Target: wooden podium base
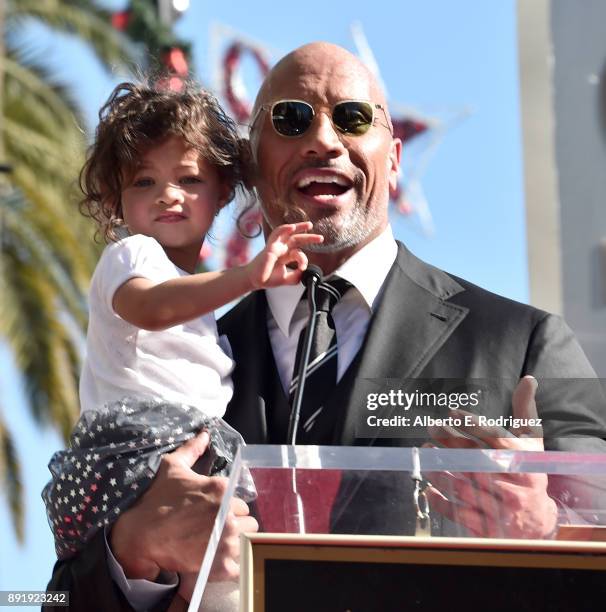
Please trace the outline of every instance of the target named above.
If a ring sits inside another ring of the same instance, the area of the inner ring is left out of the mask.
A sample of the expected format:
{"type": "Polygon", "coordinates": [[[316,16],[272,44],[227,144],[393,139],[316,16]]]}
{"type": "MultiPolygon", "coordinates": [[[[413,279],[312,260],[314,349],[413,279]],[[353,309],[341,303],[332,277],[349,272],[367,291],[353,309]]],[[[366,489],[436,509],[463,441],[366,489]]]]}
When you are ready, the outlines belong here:
{"type": "Polygon", "coordinates": [[[321,612],[325,611],[354,612],[419,610],[430,611],[460,610],[467,612],[503,611],[514,612],[543,612],[601,610],[606,606],[606,544],[598,542],[576,542],[525,540],[496,540],[464,538],[434,538],[272,534],[242,535],[241,576],[241,611],[246,612],[321,612]]]}

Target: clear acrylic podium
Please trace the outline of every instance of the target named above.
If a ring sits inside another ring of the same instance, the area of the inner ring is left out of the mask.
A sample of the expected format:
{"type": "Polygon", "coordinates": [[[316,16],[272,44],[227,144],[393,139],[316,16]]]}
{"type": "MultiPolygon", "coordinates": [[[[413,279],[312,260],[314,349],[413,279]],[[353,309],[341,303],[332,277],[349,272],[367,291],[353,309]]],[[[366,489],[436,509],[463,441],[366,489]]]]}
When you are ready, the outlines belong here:
{"type": "Polygon", "coordinates": [[[363,597],[372,597],[377,609],[440,610],[436,597],[456,598],[458,585],[465,588],[465,599],[458,609],[475,610],[472,594],[479,596],[488,585],[501,585],[501,592],[493,590],[493,601],[484,601],[485,609],[500,610],[516,604],[518,610],[606,609],[606,455],[576,453],[364,447],[272,446],[246,446],[239,451],[203,562],[189,610],[240,610],[317,609],[366,610],[363,597]],[[259,534],[242,535],[240,590],[234,587],[223,608],[201,603],[231,499],[237,495],[247,497],[260,526],[259,534]],[[546,477],[549,495],[558,505],[558,526],[549,534],[537,535],[510,523],[511,516],[501,488],[503,479],[520,486],[528,479],[546,477]],[[484,510],[479,525],[483,534],[471,529],[465,503],[455,495],[454,478],[471,481],[484,510]],[[424,488],[429,480],[453,504],[450,518],[425,505],[424,488]],[[407,602],[394,602],[394,608],[379,603],[389,589],[405,589],[407,602]],[[585,597],[588,591],[598,604],[596,608],[577,606],[568,609],[567,597],[585,597]],[[316,590],[337,601],[324,608],[311,602],[316,590]],[[358,608],[337,599],[339,587],[355,595],[358,608]],[[292,598],[287,608],[277,600],[286,594],[292,598]],[[545,608],[532,599],[539,592],[545,608]],[[265,606],[269,594],[276,601],[265,606]]]}

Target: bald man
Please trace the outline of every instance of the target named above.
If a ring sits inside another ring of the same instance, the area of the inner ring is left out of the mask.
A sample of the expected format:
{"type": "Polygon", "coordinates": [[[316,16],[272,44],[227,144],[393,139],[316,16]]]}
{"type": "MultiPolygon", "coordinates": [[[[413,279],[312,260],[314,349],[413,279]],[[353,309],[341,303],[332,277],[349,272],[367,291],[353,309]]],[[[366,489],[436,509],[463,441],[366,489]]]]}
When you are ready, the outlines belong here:
{"type": "MultiPolygon", "coordinates": [[[[251,123],[250,142],[256,168],[255,185],[262,206],[266,231],[287,220],[310,219],[325,241],[308,252],[309,262],[319,266],[327,277],[346,279],[352,286],[332,310],[337,339],[337,382],[328,392],[311,426],[302,428],[296,440],[308,444],[377,445],[407,446],[430,441],[429,434],[415,440],[359,431],[367,416],[365,380],[502,379],[501,393],[490,406],[490,417],[532,416],[536,378],[591,378],[596,376],[572,334],[560,318],[494,295],[422,262],[393,238],[388,219],[389,193],[395,188],[402,145],[395,137],[384,94],[369,71],[345,49],[326,43],[310,43],[287,55],[271,71],[258,94],[251,123]]],[[[190,468],[204,448],[204,441],[195,440],[169,457],[148,491],[136,506],[122,515],[106,538],[92,541],[87,551],[75,560],[57,565],[50,587],[71,589],[73,601],[89,601],[92,590],[104,597],[101,609],[162,609],[174,591],[174,572],[192,571],[199,565],[224,483],[196,475],[190,468]]],[[[298,341],[308,316],[302,286],[278,288],[252,293],[220,321],[220,332],[229,336],[235,359],[234,396],[225,418],[242,433],[248,443],[286,443],[290,411],[288,397],[298,341]]],[[[548,537],[558,523],[558,509],[544,474],[525,477],[501,476],[480,496],[477,482],[441,476],[430,493],[433,508],[479,536],[548,537]],[[452,491],[463,504],[449,502],[440,490],[452,491]],[[500,519],[490,515],[498,502],[500,519]]],[[[574,385],[567,385],[549,405],[539,405],[540,416],[551,423],[547,448],[604,451],[605,419],[603,409],[574,385]],[[575,434],[595,436],[579,442],[575,434]]],[[[372,500],[372,504],[358,504],[356,513],[339,512],[332,525],[334,532],[380,533],[384,524],[401,524],[401,534],[410,533],[414,523],[399,510],[411,495],[407,484],[399,487],[343,482],[335,507],[344,499],[372,500]]],[[[429,430],[445,446],[542,450],[542,438],[520,437],[474,424],[474,440],[457,431],[429,430]]],[[[243,503],[234,502],[215,569],[219,576],[237,576],[237,533],[257,528],[243,503]]]]}

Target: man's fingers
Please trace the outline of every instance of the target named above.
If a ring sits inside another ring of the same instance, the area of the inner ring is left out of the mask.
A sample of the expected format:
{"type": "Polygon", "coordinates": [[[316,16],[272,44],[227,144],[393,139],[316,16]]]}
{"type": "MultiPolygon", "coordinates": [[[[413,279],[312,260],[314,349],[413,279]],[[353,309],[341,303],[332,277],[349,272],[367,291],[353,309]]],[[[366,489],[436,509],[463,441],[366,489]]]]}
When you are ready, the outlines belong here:
{"type": "Polygon", "coordinates": [[[250,512],[249,507],[244,501],[239,498],[234,497],[230,503],[230,510],[237,516],[244,516],[249,515],[250,512]]]}
{"type": "Polygon", "coordinates": [[[514,391],[512,398],[512,409],[514,418],[523,419],[527,419],[526,423],[522,422],[521,425],[512,429],[516,436],[521,437],[530,437],[539,439],[543,437],[542,427],[532,425],[527,421],[531,419],[538,420],[538,415],[535,398],[538,384],[535,378],[531,376],[525,376],[519,382],[514,391]]]}
{"type": "Polygon", "coordinates": [[[512,399],[513,415],[517,418],[538,418],[538,414],[536,408],[535,397],[538,384],[535,378],[531,376],[524,376],[519,382],[514,391],[512,399]]]}
{"type": "Polygon", "coordinates": [[[442,425],[436,426],[432,425],[427,428],[428,432],[432,439],[439,443],[442,446],[449,448],[457,448],[470,449],[485,448],[485,445],[470,437],[465,435],[457,429],[449,425],[442,425]]]}
{"type": "Polygon", "coordinates": [[[257,521],[254,517],[248,516],[237,516],[236,519],[237,526],[239,533],[256,533],[259,529],[259,525],[257,521]]]}
{"type": "Polygon", "coordinates": [[[210,442],[210,437],[208,431],[203,431],[186,442],[181,446],[171,453],[173,459],[181,462],[188,467],[192,467],[196,462],[206,451],[210,442]]]}
{"type": "Polygon", "coordinates": [[[487,528],[485,517],[477,510],[449,500],[439,491],[432,487],[427,487],[426,493],[431,510],[446,517],[455,523],[463,526],[470,531],[472,535],[479,537],[485,537],[489,534],[485,533],[487,528]]]}

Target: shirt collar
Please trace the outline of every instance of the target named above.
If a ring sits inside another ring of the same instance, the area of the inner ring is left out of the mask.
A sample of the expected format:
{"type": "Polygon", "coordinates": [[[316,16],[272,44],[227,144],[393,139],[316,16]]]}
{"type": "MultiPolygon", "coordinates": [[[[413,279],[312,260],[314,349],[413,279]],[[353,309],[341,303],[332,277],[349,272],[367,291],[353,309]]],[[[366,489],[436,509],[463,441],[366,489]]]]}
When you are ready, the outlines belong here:
{"type": "MultiPolygon", "coordinates": [[[[350,282],[358,291],[371,312],[385,279],[397,256],[397,246],[389,224],[382,233],[356,252],[337,269],[331,276],[338,276],[350,282]]],[[[302,284],[269,288],[265,290],[270,311],[279,328],[285,336],[289,336],[292,317],[304,291],[302,284]]]]}

